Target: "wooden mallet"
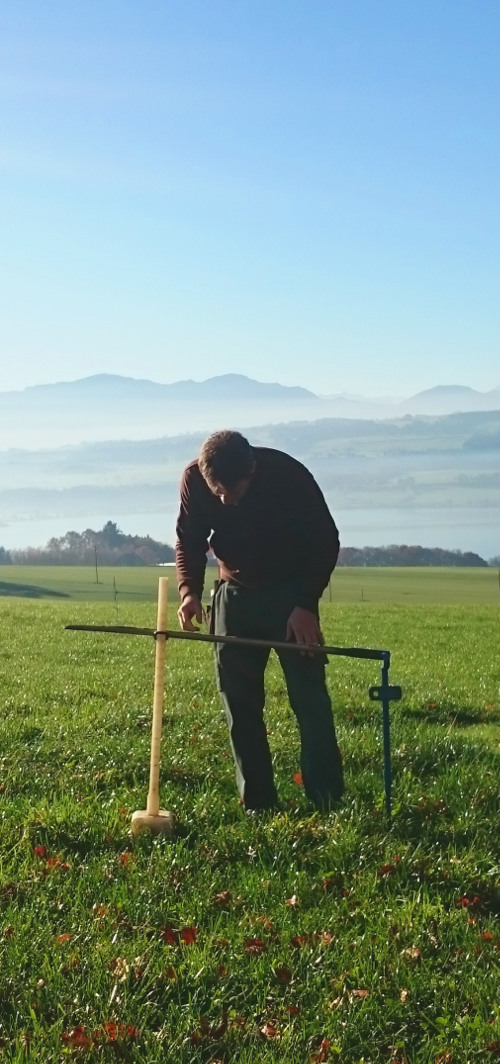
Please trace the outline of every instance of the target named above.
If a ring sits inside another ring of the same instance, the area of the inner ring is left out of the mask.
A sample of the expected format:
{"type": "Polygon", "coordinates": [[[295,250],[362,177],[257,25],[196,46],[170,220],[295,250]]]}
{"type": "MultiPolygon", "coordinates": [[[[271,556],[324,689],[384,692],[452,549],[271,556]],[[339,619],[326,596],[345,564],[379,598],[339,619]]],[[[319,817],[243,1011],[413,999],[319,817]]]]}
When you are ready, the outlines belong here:
{"type": "Polygon", "coordinates": [[[157,619],[152,727],[149,790],[146,809],[135,811],[132,816],[131,827],[132,835],[137,836],[146,830],[156,834],[172,834],[174,827],[174,817],[172,813],[159,807],[159,779],[164,689],[166,642],[168,587],[168,579],[162,576],[159,580],[157,619]]]}

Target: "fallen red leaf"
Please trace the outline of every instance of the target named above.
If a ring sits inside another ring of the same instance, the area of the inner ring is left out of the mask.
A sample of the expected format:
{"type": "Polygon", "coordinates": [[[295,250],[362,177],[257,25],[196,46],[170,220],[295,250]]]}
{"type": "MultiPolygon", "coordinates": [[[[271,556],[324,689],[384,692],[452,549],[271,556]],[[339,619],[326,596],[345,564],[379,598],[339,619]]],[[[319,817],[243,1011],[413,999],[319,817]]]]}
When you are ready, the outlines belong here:
{"type": "Polygon", "coordinates": [[[165,974],[167,978],[172,980],[176,978],[176,974],[175,969],[170,964],[166,969],[165,974]]]}
{"type": "Polygon", "coordinates": [[[260,954],[266,950],[266,946],[264,942],[258,938],[249,938],[245,940],[244,947],[246,952],[254,954],[260,954]]]}
{"type": "Polygon", "coordinates": [[[88,1049],[99,1044],[104,1042],[111,1043],[119,1042],[129,1037],[132,1042],[138,1037],[138,1031],[136,1027],[132,1027],[127,1024],[116,1024],[109,1020],[95,1031],[87,1034],[83,1027],[74,1028],[74,1031],[83,1032],[82,1040],[72,1038],[71,1043],[63,1033],[63,1040],[68,1044],[79,1046],[81,1048],[88,1049]]]}
{"type": "Polygon", "coordinates": [[[300,903],[300,900],[296,894],[293,894],[290,898],[286,899],[286,905],[292,909],[296,909],[300,903]]]}
{"type": "Polygon", "coordinates": [[[377,874],[379,878],[387,877],[393,874],[397,871],[395,864],[385,864],[379,868],[377,874]]]}
{"type": "Polygon", "coordinates": [[[322,886],[325,891],[333,890],[338,884],[335,876],[326,876],[322,881],[322,886]]]}
{"type": "Polygon", "coordinates": [[[472,907],[476,909],[480,907],[482,900],[480,896],[475,895],[471,898],[466,894],[455,899],[455,903],[456,907],[461,908],[459,907],[465,908],[472,907]]]}
{"type": "Polygon", "coordinates": [[[45,858],[47,854],[46,848],[42,845],[37,845],[33,850],[33,855],[39,858],[45,858]]]}
{"type": "Polygon", "coordinates": [[[106,1022],[99,1030],[95,1032],[95,1037],[104,1039],[112,1042],[117,1040],[118,1034],[118,1025],[113,1022],[106,1022]]]}
{"type": "Polygon", "coordinates": [[[279,983],[286,984],[290,983],[293,977],[292,973],[289,968],[283,967],[273,969],[276,978],[279,983]]]}
{"type": "Polygon", "coordinates": [[[196,1042],[200,1042],[201,1038],[213,1040],[217,1040],[223,1037],[227,1030],[228,1024],[228,1019],[227,1012],[223,1011],[221,1020],[219,1024],[211,1024],[205,1016],[200,1016],[200,1025],[201,1033],[196,1032],[191,1036],[196,1042]]]}
{"type": "Polygon", "coordinates": [[[187,945],[191,945],[195,943],[197,938],[197,930],[195,926],[187,926],[179,930],[168,924],[162,928],[161,933],[163,940],[168,944],[175,945],[182,941],[187,945]]]}
{"type": "Polygon", "coordinates": [[[492,941],[494,937],[492,933],[488,931],[484,931],[481,936],[484,940],[488,941],[492,941]]]}
{"type": "Polygon", "coordinates": [[[268,1021],[260,1028],[260,1032],[263,1037],[267,1039],[273,1039],[278,1037],[279,1033],[277,1025],[274,1021],[268,1021]]]}
{"type": "Polygon", "coordinates": [[[136,859],[134,854],[129,851],[123,851],[118,857],[118,859],[123,865],[127,865],[135,862],[136,859]]]}
{"type": "Polygon", "coordinates": [[[72,936],[70,933],[63,933],[63,934],[56,936],[54,936],[54,941],[58,944],[62,944],[71,940],[72,936]]]}
{"type": "Polygon", "coordinates": [[[57,857],[51,857],[46,860],[46,865],[48,869],[57,868],[61,868],[61,870],[69,870],[70,866],[67,862],[63,862],[57,857]]]}
{"type": "Polygon", "coordinates": [[[232,900],[232,896],[230,891],[226,890],[215,894],[212,898],[212,904],[218,906],[223,907],[230,904],[232,900]]]}
{"type": "Polygon", "coordinates": [[[70,1031],[61,1033],[61,1039],[65,1044],[81,1048],[91,1048],[93,1041],[92,1036],[88,1034],[83,1026],[80,1025],[73,1028],[70,1031]]]}
{"type": "Polygon", "coordinates": [[[296,772],[298,773],[295,773],[293,778],[295,783],[299,786],[303,786],[303,780],[302,775],[300,772],[296,772]]]}
{"type": "Polygon", "coordinates": [[[191,945],[195,943],[197,938],[197,930],[195,926],[188,926],[180,929],[180,937],[186,945],[191,945]]]}
{"type": "Polygon", "coordinates": [[[93,1043],[105,1042],[110,1043],[114,1043],[124,1039],[135,1040],[138,1038],[139,1033],[136,1027],[129,1025],[116,1023],[112,1021],[106,1022],[89,1036],[93,1043]]]}
{"type": "Polygon", "coordinates": [[[310,935],[296,935],[291,941],[293,946],[300,947],[310,942],[310,935]]]}
{"type": "Polygon", "coordinates": [[[167,944],[176,945],[179,939],[179,934],[178,930],[174,929],[171,925],[167,924],[162,928],[161,933],[163,939],[167,944]]]}
{"type": "Polygon", "coordinates": [[[273,926],[272,921],[269,917],[263,915],[259,915],[252,918],[252,923],[258,924],[262,926],[267,930],[271,930],[273,926]]]}
{"type": "Polygon", "coordinates": [[[94,903],[92,910],[95,916],[101,918],[105,917],[109,912],[109,908],[107,905],[100,903],[94,903]]]}
{"type": "Polygon", "coordinates": [[[314,1054],[311,1058],[311,1062],[318,1062],[318,1064],[322,1064],[327,1060],[330,1043],[328,1039],[323,1039],[320,1045],[318,1052],[314,1054]]]}

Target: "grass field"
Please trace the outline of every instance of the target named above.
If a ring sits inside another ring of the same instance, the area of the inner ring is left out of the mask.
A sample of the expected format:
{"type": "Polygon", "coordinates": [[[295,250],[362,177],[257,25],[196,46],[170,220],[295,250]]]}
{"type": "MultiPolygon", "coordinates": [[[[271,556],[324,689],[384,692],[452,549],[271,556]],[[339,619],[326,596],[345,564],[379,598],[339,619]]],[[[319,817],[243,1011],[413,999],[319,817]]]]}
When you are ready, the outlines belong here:
{"type": "Polygon", "coordinates": [[[394,816],[390,831],[384,818],[380,710],[366,692],[379,677],[378,663],[336,658],[327,668],[346,771],[347,794],[338,814],[312,814],[298,780],[298,746],[278,665],[271,661],[268,676],[268,724],[283,812],[256,822],[245,819],[235,795],[232,763],[213,679],[211,649],[203,644],[168,643],[161,800],[178,818],[174,839],[130,841],[130,812],[146,804],[154,650],[152,639],[64,632],[66,623],[114,623],[155,626],[155,604],[138,599],[79,602],[74,597],[53,601],[4,597],[0,603],[0,1042],[4,1061],[121,1060],[135,1062],[286,1062],[338,1061],[342,1064],[466,1064],[500,1059],[500,834],[499,830],[500,678],[497,604],[394,605],[375,600],[322,605],[323,628],[328,643],[388,647],[392,652],[391,681],[403,685],[404,700],[392,709],[394,816]]]}
{"type": "MultiPolygon", "coordinates": [[[[492,568],[383,568],[357,568],[343,567],[337,569],[324,596],[324,602],[387,602],[404,605],[424,603],[437,604],[500,604],[500,579],[498,571],[492,568]]],[[[3,566],[0,570],[0,597],[17,596],[29,598],[69,598],[81,601],[94,600],[119,604],[123,602],[156,600],[159,575],[171,574],[169,593],[172,602],[177,600],[175,569],[152,567],[105,567],[98,569],[98,582],[94,567],[3,566]]],[[[207,596],[217,575],[217,569],[207,569],[207,596]]]]}

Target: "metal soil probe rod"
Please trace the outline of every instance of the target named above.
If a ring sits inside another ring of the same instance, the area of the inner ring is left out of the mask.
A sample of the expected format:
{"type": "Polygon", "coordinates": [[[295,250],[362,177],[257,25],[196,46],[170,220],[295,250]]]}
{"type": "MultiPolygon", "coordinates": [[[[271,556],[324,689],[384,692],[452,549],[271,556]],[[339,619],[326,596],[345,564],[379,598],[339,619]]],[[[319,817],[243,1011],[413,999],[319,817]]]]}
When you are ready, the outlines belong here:
{"type": "Polygon", "coordinates": [[[229,644],[252,647],[256,647],[310,654],[327,653],[325,654],[376,660],[384,660],[390,657],[390,651],[375,649],[350,647],[340,647],[317,644],[300,644],[287,641],[267,640],[205,633],[196,631],[192,632],[166,629],[116,625],[85,625],[71,624],[65,626],[65,630],[105,632],[110,633],[128,635],[140,635],[154,637],[162,636],[168,639],[175,639],[229,644]]]}
{"type": "MultiPolygon", "coordinates": [[[[402,696],[401,687],[389,684],[390,651],[385,650],[354,647],[342,647],[314,644],[300,644],[284,641],[273,641],[218,635],[196,631],[190,632],[166,629],[166,617],[160,621],[160,608],[158,608],[157,629],[141,627],[116,625],[65,625],[66,630],[110,633],[114,634],[147,636],[155,638],[157,650],[161,647],[164,656],[166,640],[173,639],[265,648],[294,653],[323,654],[381,661],[381,685],[369,687],[369,696],[372,701],[382,702],[382,715],[385,799],[387,818],[391,820],[391,798],[392,780],[390,746],[390,702],[400,700],[402,696]]],[[[157,735],[161,736],[161,707],[159,718],[153,717],[153,733],[154,743],[159,742],[157,735]]],[[[157,759],[153,766],[153,740],[152,738],[151,773],[156,773],[156,795],[158,791],[159,749],[158,745],[157,759]]],[[[156,699],[158,656],[155,667],[155,705],[156,699]]],[[[159,603],[162,583],[167,583],[167,578],[160,578],[159,603]]],[[[158,698],[162,699],[162,686],[158,698]]],[[[160,677],[163,685],[163,670],[160,677]]],[[[133,815],[139,817],[142,813],[133,815]]],[[[166,814],[169,818],[173,814],[166,814]]],[[[156,830],[170,830],[166,828],[156,830]]]]}

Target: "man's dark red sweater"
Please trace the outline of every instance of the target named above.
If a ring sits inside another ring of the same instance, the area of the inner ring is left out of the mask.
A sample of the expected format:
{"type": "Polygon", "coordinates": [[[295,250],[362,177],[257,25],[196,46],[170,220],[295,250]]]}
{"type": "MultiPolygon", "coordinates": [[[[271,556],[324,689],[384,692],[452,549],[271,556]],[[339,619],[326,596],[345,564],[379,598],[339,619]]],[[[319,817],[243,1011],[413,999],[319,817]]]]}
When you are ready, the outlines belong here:
{"type": "Polygon", "coordinates": [[[184,471],[181,486],[181,502],[177,525],[176,562],[181,599],[191,592],[202,599],[207,551],[211,547],[219,562],[222,579],[251,589],[292,580],[299,582],[297,605],[314,612],[337,561],[339,546],[338,531],[321,491],[310,472],[299,462],[283,452],[268,448],[254,447],[255,469],[246,493],[237,505],[225,505],[210,490],[200,472],[197,461],[190,463],[184,471]]]}

